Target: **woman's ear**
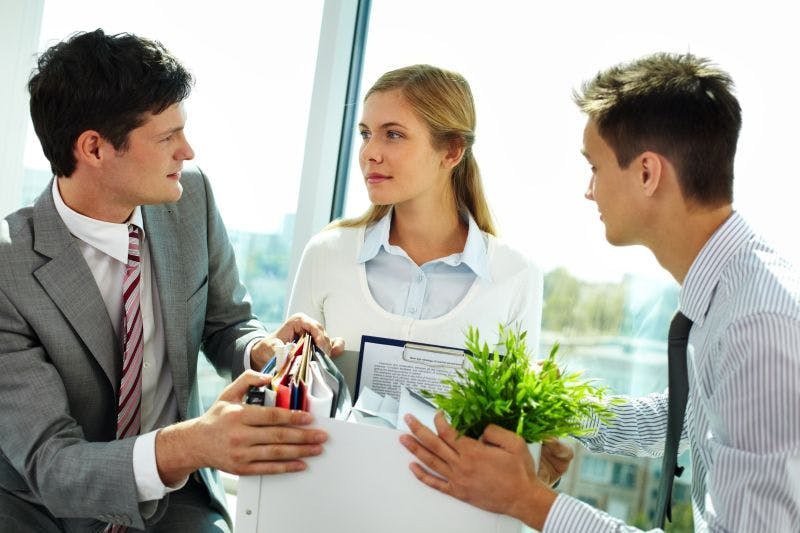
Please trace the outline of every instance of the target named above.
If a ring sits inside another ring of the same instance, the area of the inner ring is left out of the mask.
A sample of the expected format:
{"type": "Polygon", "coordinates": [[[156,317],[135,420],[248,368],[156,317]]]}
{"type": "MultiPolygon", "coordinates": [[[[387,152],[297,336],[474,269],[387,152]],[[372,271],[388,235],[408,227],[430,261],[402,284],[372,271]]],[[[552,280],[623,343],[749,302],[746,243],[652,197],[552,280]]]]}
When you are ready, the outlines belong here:
{"type": "Polygon", "coordinates": [[[442,161],[442,165],[449,170],[457,166],[463,158],[465,153],[465,147],[463,143],[457,142],[452,142],[445,153],[442,161]]]}

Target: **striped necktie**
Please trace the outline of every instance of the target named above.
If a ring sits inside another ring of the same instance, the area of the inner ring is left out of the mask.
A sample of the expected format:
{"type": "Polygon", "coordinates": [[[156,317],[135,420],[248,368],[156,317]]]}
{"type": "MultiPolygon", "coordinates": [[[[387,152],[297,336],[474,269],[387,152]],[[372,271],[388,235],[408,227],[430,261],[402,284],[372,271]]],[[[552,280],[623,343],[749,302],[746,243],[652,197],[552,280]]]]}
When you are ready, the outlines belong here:
{"type": "MultiPolygon", "coordinates": [[[[122,294],[124,321],[122,330],[123,366],[120,383],[117,410],[117,439],[138,435],[140,428],[141,372],[143,356],[143,324],[140,306],[141,286],[141,256],[140,251],[141,231],[135,224],[128,224],[129,244],[128,249],[128,259],[123,279],[122,294]]],[[[108,524],[103,533],[123,533],[127,531],[127,526],[108,524]]]]}
{"type": "Polygon", "coordinates": [[[117,438],[121,439],[139,434],[140,429],[141,370],[143,355],[143,324],[140,307],[141,283],[141,258],[140,253],[141,231],[137,226],[129,223],[129,237],[128,260],[123,281],[123,295],[124,325],[122,337],[124,355],[117,411],[117,438]]]}
{"type": "Polygon", "coordinates": [[[659,496],[656,512],[657,526],[663,530],[666,517],[672,522],[671,511],[672,489],[675,476],[680,476],[683,471],[683,467],[677,467],[677,456],[683,425],[689,387],[688,383],[687,354],[688,337],[693,322],[679,311],[672,320],[669,331],[668,344],[668,412],[667,431],[662,466],[659,496]]]}

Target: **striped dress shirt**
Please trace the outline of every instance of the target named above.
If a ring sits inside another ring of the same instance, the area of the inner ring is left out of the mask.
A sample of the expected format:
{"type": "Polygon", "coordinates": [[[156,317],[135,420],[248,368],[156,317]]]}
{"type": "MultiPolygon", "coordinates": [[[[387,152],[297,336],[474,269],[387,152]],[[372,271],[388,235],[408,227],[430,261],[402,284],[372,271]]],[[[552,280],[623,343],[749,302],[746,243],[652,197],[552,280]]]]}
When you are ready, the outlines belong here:
{"type": "MultiPolygon", "coordinates": [[[[706,243],[691,266],[680,293],[680,310],[693,321],[687,353],[690,391],[681,445],[690,445],[692,461],[692,501],[695,531],[776,532],[800,531],[800,271],[785,260],[752,231],[740,214],[733,213],[706,243]]],[[[626,404],[614,407],[617,416],[612,426],[603,426],[595,419],[596,433],[581,440],[592,451],[653,457],[662,455],[667,423],[667,393],[660,393],[628,400],[626,404]]],[[[615,518],[569,496],[560,493],[547,518],[543,532],[609,532],[638,531],[615,518]]]]}

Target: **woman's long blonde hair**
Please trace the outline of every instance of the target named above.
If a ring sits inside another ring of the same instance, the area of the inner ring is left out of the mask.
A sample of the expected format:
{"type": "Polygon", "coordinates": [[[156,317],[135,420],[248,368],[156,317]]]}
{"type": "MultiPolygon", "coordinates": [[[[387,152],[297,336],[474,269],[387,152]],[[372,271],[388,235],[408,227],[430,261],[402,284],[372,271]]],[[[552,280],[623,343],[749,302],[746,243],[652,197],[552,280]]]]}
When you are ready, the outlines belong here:
{"type": "MultiPolygon", "coordinates": [[[[464,156],[451,173],[452,185],[458,211],[468,210],[481,230],[492,235],[497,233],[483,189],[479,168],[472,152],[475,136],[476,116],[473,98],[468,82],[460,74],[432,66],[423,64],[409,66],[388,72],[381,76],[366,94],[364,100],[374,93],[399,89],[416,113],[428,125],[434,147],[439,148],[456,145],[464,147],[464,156]]],[[[383,218],[390,209],[391,205],[372,205],[365,213],[356,218],[334,221],[329,227],[357,227],[371,224],[383,218]]]]}

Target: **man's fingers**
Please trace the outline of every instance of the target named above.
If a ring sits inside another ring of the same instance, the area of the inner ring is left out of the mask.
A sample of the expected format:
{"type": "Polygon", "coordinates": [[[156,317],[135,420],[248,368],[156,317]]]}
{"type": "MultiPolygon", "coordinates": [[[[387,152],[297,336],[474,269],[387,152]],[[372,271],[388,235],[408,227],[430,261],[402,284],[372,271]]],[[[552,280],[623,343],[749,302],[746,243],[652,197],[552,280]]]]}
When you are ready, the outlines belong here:
{"type": "Polygon", "coordinates": [[[323,446],[316,444],[306,444],[302,445],[284,444],[272,444],[270,445],[260,445],[247,448],[246,457],[241,457],[241,462],[252,463],[256,463],[266,461],[288,461],[320,455],[323,450],[323,446]]]}
{"type": "Polygon", "coordinates": [[[424,464],[434,471],[443,476],[448,476],[451,470],[450,467],[443,459],[436,455],[426,448],[417,440],[412,435],[404,434],[400,436],[400,443],[405,447],[424,464]]]}
{"type": "Polygon", "coordinates": [[[302,471],[307,469],[306,463],[300,460],[293,460],[291,461],[267,461],[252,463],[248,465],[239,471],[237,475],[271,475],[302,471]]]}
{"type": "Polygon", "coordinates": [[[519,436],[513,432],[493,424],[490,424],[485,428],[480,440],[484,443],[494,445],[512,453],[528,448],[525,441],[519,436]]]}
{"type": "Polygon", "coordinates": [[[449,462],[453,460],[459,453],[445,441],[438,436],[416,419],[413,415],[407,414],[404,419],[413,435],[421,442],[424,447],[443,459],[444,461],[449,462]]]}
{"type": "Polygon", "coordinates": [[[309,444],[321,444],[327,441],[328,435],[324,430],[316,429],[306,429],[288,426],[270,426],[264,427],[249,428],[247,431],[247,436],[241,439],[241,444],[254,445],[265,445],[288,444],[294,445],[309,444]]]}
{"type": "Polygon", "coordinates": [[[218,399],[224,401],[236,403],[241,402],[248,390],[252,386],[262,386],[269,382],[269,378],[263,374],[252,370],[247,370],[239,376],[239,377],[226,387],[220,395],[218,399]]]}
{"type": "Polygon", "coordinates": [[[548,484],[552,484],[562,476],[567,470],[574,456],[574,452],[568,444],[564,443],[557,439],[548,439],[542,444],[541,458],[538,471],[537,476],[548,484]]]}
{"type": "Polygon", "coordinates": [[[432,475],[419,465],[420,464],[412,463],[408,466],[417,479],[429,486],[445,494],[452,495],[452,488],[448,481],[437,476],[432,475]]]}
{"type": "Polygon", "coordinates": [[[456,442],[459,436],[457,431],[448,423],[442,411],[441,410],[436,413],[434,419],[434,423],[436,427],[439,437],[451,447],[457,450],[457,444],[456,442]]]}
{"type": "Polygon", "coordinates": [[[542,448],[542,454],[561,462],[568,463],[574,458],[574,450],[567,444],[556,438],[544,440],[542,448]]]}
{"type": "Polygon", "coordinates": [[[313,422],[313,416],[307,412],[275,407],[268,407],[256,405],[243,405],[242,423],[252,426],[268,426],[291,425],[307,425],[313,422]]]}

